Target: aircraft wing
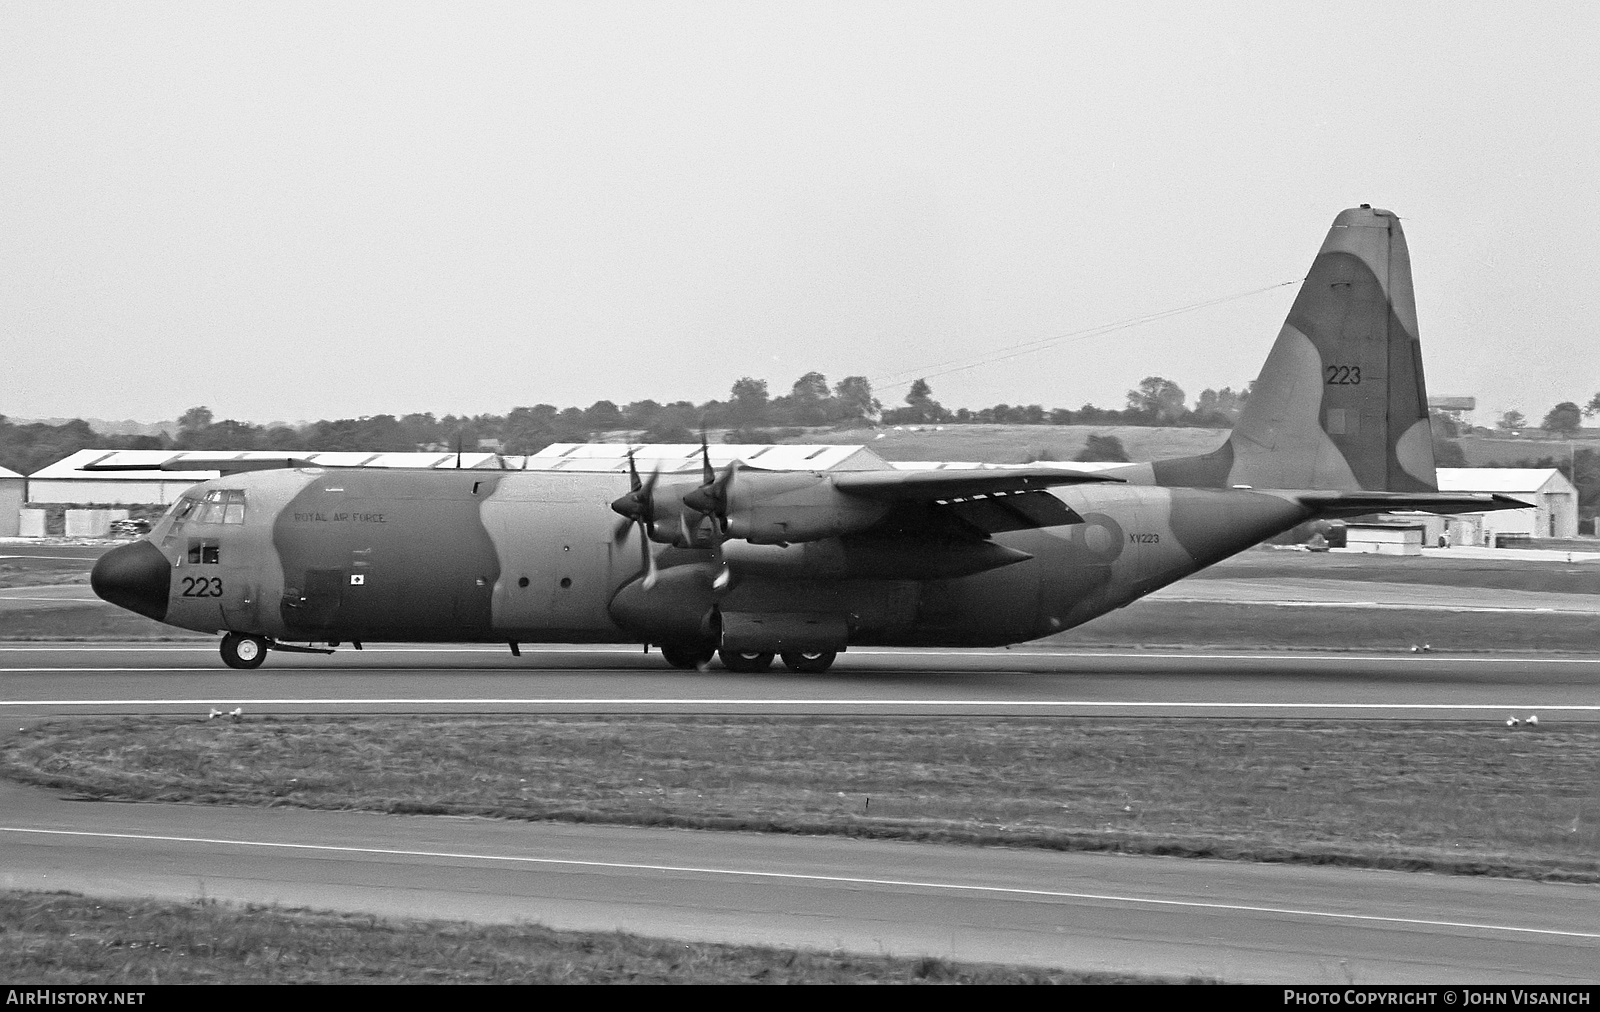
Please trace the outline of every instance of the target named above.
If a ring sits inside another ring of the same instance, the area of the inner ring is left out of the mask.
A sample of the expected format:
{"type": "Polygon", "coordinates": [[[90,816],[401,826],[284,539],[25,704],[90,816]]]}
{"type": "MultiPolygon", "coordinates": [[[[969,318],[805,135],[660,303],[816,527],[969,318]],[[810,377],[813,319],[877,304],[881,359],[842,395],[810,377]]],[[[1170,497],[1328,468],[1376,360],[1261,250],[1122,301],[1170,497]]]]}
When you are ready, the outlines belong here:
{"type": "Polygon", "coordinates": [[[1009,468],[947,471],[875,471],[841,472],[831,475],[832,482],[839,491],[850,495],[879,500],[915,502],[922,501],[945,502],[976,497],[1001,496],[1062,485],[1125,481],[1102,473],[1049,468],[1009,468]]]}
{"type": "Polygon", "coordinates": [[[84,471],[169,471],[176,472],[217,471],[224,475],[250,471],[312,467],[319,466],[311,461],[294,457],[274,458],[193,458],[187,457],[163,462],[157,465],[147,464],[86,464],[78,469],[84,471]]]}
{"type": "Polygon", "coordinates": [[[837,473],[831,476],[835,489],[844,494],[893,503],[894,508],[881,524],[881,529],[903,535],[954,539],[983,538],[1002,532],[1083,523],[1081,516],[1046,490],[1050,486],[1124,481],[1101,473],[1050,468],[1019,468],[948,471],[870,471],[837,473]]]}
{"type": "Polygon", "coordinates": [[[1447,492],[1403,493],[1375,491],[1340,492],[1335,491],[1301,492],[1295,498],[1322,518],[1344,518],[1391,511],[1415,511],[1443,514],[1473,513],[1505,509],[1527,509],[1533,504],[1504,495],[1491,493],[1451,493],[1447,492]]]}

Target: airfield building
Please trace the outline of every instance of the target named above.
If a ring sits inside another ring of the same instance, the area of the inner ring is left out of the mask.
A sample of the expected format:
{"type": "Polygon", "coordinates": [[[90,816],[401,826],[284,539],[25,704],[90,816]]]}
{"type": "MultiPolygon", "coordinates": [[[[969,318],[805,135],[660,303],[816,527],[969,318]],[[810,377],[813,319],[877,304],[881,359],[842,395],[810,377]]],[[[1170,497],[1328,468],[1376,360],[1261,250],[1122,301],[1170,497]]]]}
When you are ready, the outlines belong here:
{"type": "MultiPolygon", "coordinates": [[[[159,470],[163,466],[181,465],[185,459],[284,459],[284,451],[248,451],[244,452],[86,449],[48,466],[28,478],[0,468],[0,536],[16,536],[20,507],[23,517],[38,511],[25,508],[29,504],[116,506],[170,504],[194,484],[217,477],[216,470],[159,470]],[[144,465],[149,471],[84,471],[86,465],[144,465]]],[[[1528,501],[1530,508],[1450,517],[1447,536],[1451,544],[1493,546],[1511,538],[1569,538],[1577,534],[1577,496],[1575,487],[1555,468],[1440,468],[1437,477],[1442,491],[1497,492],[1528,501]]],[[[615,443],[556,443],[526,457],[485,452],[305,452],[291,455],[321,466],[418,467],[627,473],[629,447],[615,443]]],[[[712,466],[719,469],[736,460],[771,470],[841,471],[915,468],[969,469],[1008,466],[965,462],[887,462],[864,445],[800,444],[711,444],[708,448],[712,466]]],[[[632,450],[639,473],[685,474],[698,472],[702,465],[700,443],[635,445],[632,450]]],[[[1119,464],[1073,462],[1056,465],[1075,469],[1101,469],[1119,464]]]]}
{"type": "Polygon", "coordinates": [[[1438,468],[1439,490],[1449,492],[1498,493],[1527,502],[1530,507],[1449,517],[1447,538],[1452,545],[1494,546],[1513,538],[1572,538],[1578,534],[1578,498],[1576,488],[1557,468],[1438,468]]]}
{"type": "MultiPolygon", "coordinates": [[[[217,470],[158,470],[169,462],[181,464],[184,459],[284,459],[287,455],[325,466],[420,467],[456,467],[458,456],[455,452],[393,453],[350,452],[218,451],[126,450],[84,449],[38,471],[29,480],[27,502],[55,504],[118,504],[163,505],[172,503],[194,484],[219,476],[217,470]],[[144,465],[150,471],[84,471],[86,465],[144,465]]],[[[461,468],[498,468],[502,459],[492,453],[477,452],[460,454],[461,468]]],[[[512,468],[520,458],[504,458],[512,468]]]]}
{"type": "Polygon", "coordinates": [[[26,499],[27,478],[18,473],[0,466],[0,537],[14,537],[20,534],[20,512],[26,499]]]}

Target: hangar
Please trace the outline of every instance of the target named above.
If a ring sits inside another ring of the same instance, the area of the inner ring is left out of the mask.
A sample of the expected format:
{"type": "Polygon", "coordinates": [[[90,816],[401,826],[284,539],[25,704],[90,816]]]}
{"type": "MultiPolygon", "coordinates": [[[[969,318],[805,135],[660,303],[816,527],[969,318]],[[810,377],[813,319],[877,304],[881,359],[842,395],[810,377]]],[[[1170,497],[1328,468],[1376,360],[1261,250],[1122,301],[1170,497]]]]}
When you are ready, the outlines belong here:
{"type": "Polygon", "coordinates": [[[1495,546],[1501,538],[1573,538],[1578,534],[1578,499],[1576,487],[1557,468],[1438,468],[1437,477],[1440,491],[1452,492],[1499,493],[1527,502],[1530,508],[1523,510],[1503,510],[1490,513],[1464,514],[1450,518],[1448,538],[1451,544],[1495,546]]]}
{"type": "MultiPolygon", "coordinates": [[[[188,459],[281,459],[288,455],[326,466],[411,467],[570,471],[627,471],[628,445],[616,443],[556,443],[526,457],[486,452],[202,451],[84,449],[27,477],[0,469],[0,536],[15,535],[22,504],[170,504],[194,484],[217,477],[217,470],[157,470],[188,459]],[[149,471],[83,471],[84,465],[144,465],[149,471]]],[[[1574,537],[1577,532],[1577,494],[1574,485],[1556,468],[1440,468],[1437,472],[1441,491],[1504,493],[1528,502],[1529,509],[1450,517],[1449,539],[1452,544],[1494,545],[1500,537],[1574,537]]],[[[967,462],[887,462],[864,445],[804,444],[711,444],[708,448],[712,466],[719,469],[736,460],[771,470],[874,470],[888,468],[983,468],[1008,466],[967,462]]],[[[693,473],[701,468],[700,443],[634,445],[632,450],[640,472],[693,473]]],[[[1074,462],[1057,465],[1077,469],[1098,469],[1119,464],[1074,462]]],[[[1047,461],[1028,466],[1052,466],[1047,461]]]]}
{"type": "MultiPolygon", "coordinates": [[[[169,462],[181,463],[185,458],[215,460],[281,459],[290,456],[329,466],[416,467],[457,467],[458,456],[455,452],[389,453],[355,452],[111,450],[86,448],[36,472],[28,481],[27,501],[33,503],[68,504],[170,504],[192,485],[219,476],[217,470],[163,471],[158,469],[169,462]],[[142,465],[151,469],[147,472],[133,471],[98,472],[81,470],[87,465],[142,465]]],[[[492,453],[461,453],[461,468],[499,468],[503,459],[492,453]]]]}
{"type": "MultiPolygon", "coordinates": [[[[737,459],[757,468],[773,470],[857,471],[885,469],[892,466],[863,445],[801,444],[708,444],[707,450],[713,468],[723,468],[737,459]]],[[[628,445],[612,443],[556,443],[526,458],[506,457],[511,469],[558,471],[627,471],[628,445]]],[[[699,471],[702,466],[701,443],[641,444],[631,448],[638,469],[643,473],[658,471],[663,474],[699,471]]]]}
{"type": "MultiPolygon", "coordinates": [[[[14,527],[24,502],[39,505],[168,505],[194,484],[218,477],[217,470],[159,470],[163,466],[181,465],[185,459],[282,460],[289,455],[322,466],[561,471],[627,471],[628,445],[600,443],[559,443],[527,456],[477,452],[213,451],[130,450],[84,449],[44,468],[28,479],[16,474],[15,504],[0,497],[0,509],[14,527]],[[149,471],[84,471],[86,465],[143,466],[149,471]]],[[[890,465],[862,445],[711,444],[709,450],[713,466],[720,469],[736,459],[773,470],[861,470],[886,468],[890,465]]],[[[700,443],[686,444],[645,444],[632,447],[640,472],[697,473],[701,466],[700,443]]],[[[4,478],[0,478],[0,496],[7,495],[4,478]]]]}
{"type": "Polygon", "coordinates": [[[18,473],[0,466],[0,537],[14,537],[19,535],[20,511],[26,499],[27,479],[18,473]]]}

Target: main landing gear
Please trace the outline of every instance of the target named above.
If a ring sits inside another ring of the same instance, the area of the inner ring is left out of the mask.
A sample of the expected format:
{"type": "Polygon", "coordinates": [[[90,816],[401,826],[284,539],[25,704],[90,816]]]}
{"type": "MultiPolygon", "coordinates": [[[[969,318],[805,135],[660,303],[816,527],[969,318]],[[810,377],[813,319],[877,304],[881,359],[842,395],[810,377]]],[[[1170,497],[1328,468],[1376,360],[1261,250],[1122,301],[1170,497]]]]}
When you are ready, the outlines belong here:
{"type": "Polygon", "coordinates": [[[827,671],[835,661],[838,653],[831,651],[785,651],[781,655],[784,664],[793,672],[805,674],[819,674],[827,671]]]}
{"type": "Polygon", "coordinates": [[[726,670],[737,673],[760,673],[770,669],[775,659],[780,656],[784,665],[793,672],[804,674],[819,674],[828,671],[838,656],[836,651],[784,651],[780,655],[770,651],[717,649],[701,644],[679,644],[660,644],[659,650],[668,663],[679,669],[703,669],[715,656],[719,657],[726,670]]]}
{"type": "Polygon", "coordinates": [[[259,667],[265,659],[268,649],[268,643],[263,637],[229,632],[222,640],[220,646],[221,657],[225,664],[231,668],[248,670],[259,667]]]}
{"type": "Polygon", "coordinates": [[[719,655],[725,668],[730,671],[740,673],[759,673],[769,669],[775,657],[774,652],[750,651],[737,651],[724,648],[719,651],[719,655]]]}
{"type": "Polygon", "coordinates": [[[661,644],[659,648],[662,655],[672,667],[686,670],[691,669],[702,668],[710,662],[715,653],[714,647],[693,644],[661,644]]]}

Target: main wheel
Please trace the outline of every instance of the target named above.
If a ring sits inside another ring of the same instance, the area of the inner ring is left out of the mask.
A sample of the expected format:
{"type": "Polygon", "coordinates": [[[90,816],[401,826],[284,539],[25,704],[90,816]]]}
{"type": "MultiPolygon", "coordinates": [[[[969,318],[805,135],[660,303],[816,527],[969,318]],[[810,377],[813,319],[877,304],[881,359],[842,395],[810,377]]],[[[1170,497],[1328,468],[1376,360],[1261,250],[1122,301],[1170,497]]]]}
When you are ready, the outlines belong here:
{"type": "Polygon", "coordinates": [[[828,670],[835,661],[837,653],[832,651],[784,651],[781,656],[784,663],[789,669],[798,673],[822,673],[828,670]]]}
{"type": "Polygon", "coordinates": [[[759,673],[769,669],[775,657],[774,652],[750,651],[737,651],[722,649],[718,652],[725,668],[731,671],[741,673],[759,673]]]}
{"type": "Polygon", "coordinates": [[[234,669],[253,669],[259,667],[265,659],[268,649],[267,641],[263,637],[229,632],[222,640],[220,646],[221,656],[225,664],[234,669]]]}
{"type": "Polygon", "coordinates": [[[661,644],[659,648],[662,655],[672,667],[688,670],[701,667],[709,663],[715,653],[714,648],[695,644],[661,644]]]}

